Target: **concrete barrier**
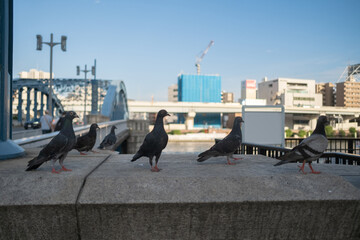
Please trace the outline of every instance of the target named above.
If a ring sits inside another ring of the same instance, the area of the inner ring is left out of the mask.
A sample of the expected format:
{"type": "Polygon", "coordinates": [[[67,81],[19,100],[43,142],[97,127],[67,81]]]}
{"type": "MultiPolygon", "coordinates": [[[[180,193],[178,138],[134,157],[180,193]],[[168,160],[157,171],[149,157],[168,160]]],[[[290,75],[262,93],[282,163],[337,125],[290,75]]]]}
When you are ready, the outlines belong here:
{"type": "Polygon", "coordinates": [[[132,155],[119,155],[104,151],[100,154],[91,154],[82,157],[75,151],[71,151],[64,164],[74,171],[51,175],[51,164],[45,165],[33,172],[24,172],[26,162],[38,152],[34,150],[25,158],[0,162],[0,239],[360,239],[360,190],[356,186],[360,181],[360,168],[356,166],[314,164],[314,169],[322,171],[320,175],[306,174],[299,174],[297,164],[288,164],[277,167],[272,166],[276,160],[262,156],[245,156],[233,166],[225,165],[225,158],[212,158],[203,163],[197,163],[195,154],[183,154],[179,155],[165,154],[160,158],[159,165],[163,170],[158,173],[150,172],[147,158],[140,158],[135,163],[130,162],[132,155]]]}

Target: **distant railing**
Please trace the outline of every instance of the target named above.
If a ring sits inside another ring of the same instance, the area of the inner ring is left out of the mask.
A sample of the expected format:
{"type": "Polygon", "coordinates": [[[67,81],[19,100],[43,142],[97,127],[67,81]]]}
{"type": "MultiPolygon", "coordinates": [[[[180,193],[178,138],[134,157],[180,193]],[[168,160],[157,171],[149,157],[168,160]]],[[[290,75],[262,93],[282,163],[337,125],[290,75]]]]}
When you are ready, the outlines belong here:
{"type": "MultiPolygon", "coordinates": [[[[277,158],[291,150],[290,148],[286,148],[273,146],[269,145],[264,145],[249,143],[243,143],[235,154],[254,155],[262,155],[273,158],[277,158]]],[[[326,152],[315,162],[319,163],[334,164],[359,165],[360,165],[360,155],[346,153],[336,152],[326,152]]]]}
{"type": "MultiPolygon", "coordinates": [[[[333,138],[328,138],[328,147],[325,152],[337,152],[355,154],[360,154],[360,139],[358,138],[345,137],[343,138],[337,138],[331,137],[333,138]]],[[[285,138],[285,147],[290,148],[292,148],[298,145],[304,138],[285,138]]]]}

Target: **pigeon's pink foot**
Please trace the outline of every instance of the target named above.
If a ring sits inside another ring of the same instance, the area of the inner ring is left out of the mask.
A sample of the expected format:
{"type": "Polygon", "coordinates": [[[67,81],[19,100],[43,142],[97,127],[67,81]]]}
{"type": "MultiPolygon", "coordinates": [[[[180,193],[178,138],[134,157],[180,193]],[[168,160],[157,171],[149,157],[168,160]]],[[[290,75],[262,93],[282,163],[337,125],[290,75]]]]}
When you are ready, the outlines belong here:
{"type": "Polygon", "coordinates": [[[300,168],[299,171],[302,171],[303,174],[306,174],[304,170],[305,165],[306,161],[304,161],[302,165],[303,166],[297,166],[300,168]]]}
{"type": "Polygon", "coordinates": [[[244,158],[231,158],[234,160],[242,160],[244,158]]]}
{"type": "Polygon", "coordinates": [[[66,167],[62,166],[62,170],[65,171],[73,171],[71,169],[67,169],[66,167]]]}
{"type": "Polygon", "coordinates": [[[311,164],[309,162],[309,166],[311,170],[311,173],[315,174],[319,174],[322,172],[316,171],[313,169],[311,164]]]}
{"type": "Polygon", "coordinates": [[[92,150],[93,153],[98,153],[100,152],[94,151],[92,150]]]}
{"type": "Polygon", "coordinates": [[[236,164],[231,162],[228,160],[226,164],[229,165],[236,165],[236,164]]]}
{"type": "Polygon", "coordinates": [[[159,172],[160,170],[160,169],[153,167],[151,169],[152,172],[159,172]]]}
{"type": "Polygon", "coordinates": [[[80,152],[80,155],[88,155],[82,152],[80,152]]]}
{"type": "Polygon", "coordinates": [[[158,168],[157,165],[154,167],[156,171],[157,170],[158,172],[163,169],[158,168]]]}
{"type": "Polygon", "coordinates": [[[59,174],[61,172],[57,171],[53,168],[52,170],[52,174],[53,173],[59,174]]]}

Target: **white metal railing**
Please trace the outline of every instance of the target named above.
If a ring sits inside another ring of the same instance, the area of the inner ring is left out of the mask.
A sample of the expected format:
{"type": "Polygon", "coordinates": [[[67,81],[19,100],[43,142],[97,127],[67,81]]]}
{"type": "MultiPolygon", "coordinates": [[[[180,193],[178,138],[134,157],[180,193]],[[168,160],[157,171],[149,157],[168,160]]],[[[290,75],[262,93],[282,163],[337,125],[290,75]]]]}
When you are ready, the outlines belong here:
{"type": "MultiPolygon", "coordinates": [[[[19,139],[13,141],[20,146],[28,148],[39,147],[43,146],[50,142],[51,139],[58,134],[58,131],[56,132],[30,137],[23,138],[19,139]]],[[[96,141],[95,146],[94,148],[98,146],[104,137],[109,133],[112,126],[116,126],[117,128],[115,132],[120,133],[124,130],[128,128],[127,125],[127,120],[117,120],[115,121],[110,121],[106,122],[98,123],[99,128],[100,128],[97,132],[97,137],[96,141]]],[[[76,136],[80,136],[88,132],[90,127],[90,125],[85,125],[87,126],[76,127],[74,128],[75,134],[76,136]]]]}

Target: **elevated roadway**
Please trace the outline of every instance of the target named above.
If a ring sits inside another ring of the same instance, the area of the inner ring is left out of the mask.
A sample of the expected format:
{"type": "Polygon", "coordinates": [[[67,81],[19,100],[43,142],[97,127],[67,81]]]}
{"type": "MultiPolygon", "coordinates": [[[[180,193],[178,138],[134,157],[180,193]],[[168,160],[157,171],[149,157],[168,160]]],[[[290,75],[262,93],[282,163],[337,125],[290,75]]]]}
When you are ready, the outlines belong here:
{"type": "MultiPolygon", "coordinates": [[[[191,112],[202,113],[242,113],[242,105],[239,103],[213,103],[191,102],[169,102],[163,101],[159,102],[143,101],[138,101],[128,100],[129,112],[136,113],[157,113],[160,109],[164,108],[171,113],[187,113],[191,112]]],[[[331,115],[343,115],[350,116],[355,118],[359,117],[360,108],[355,108],[333,107],[329,106],[315,107],[295,107],[285,106],[285,113],[294,114],[313,114],[318,115],[322,114],[331,115]]]]}

